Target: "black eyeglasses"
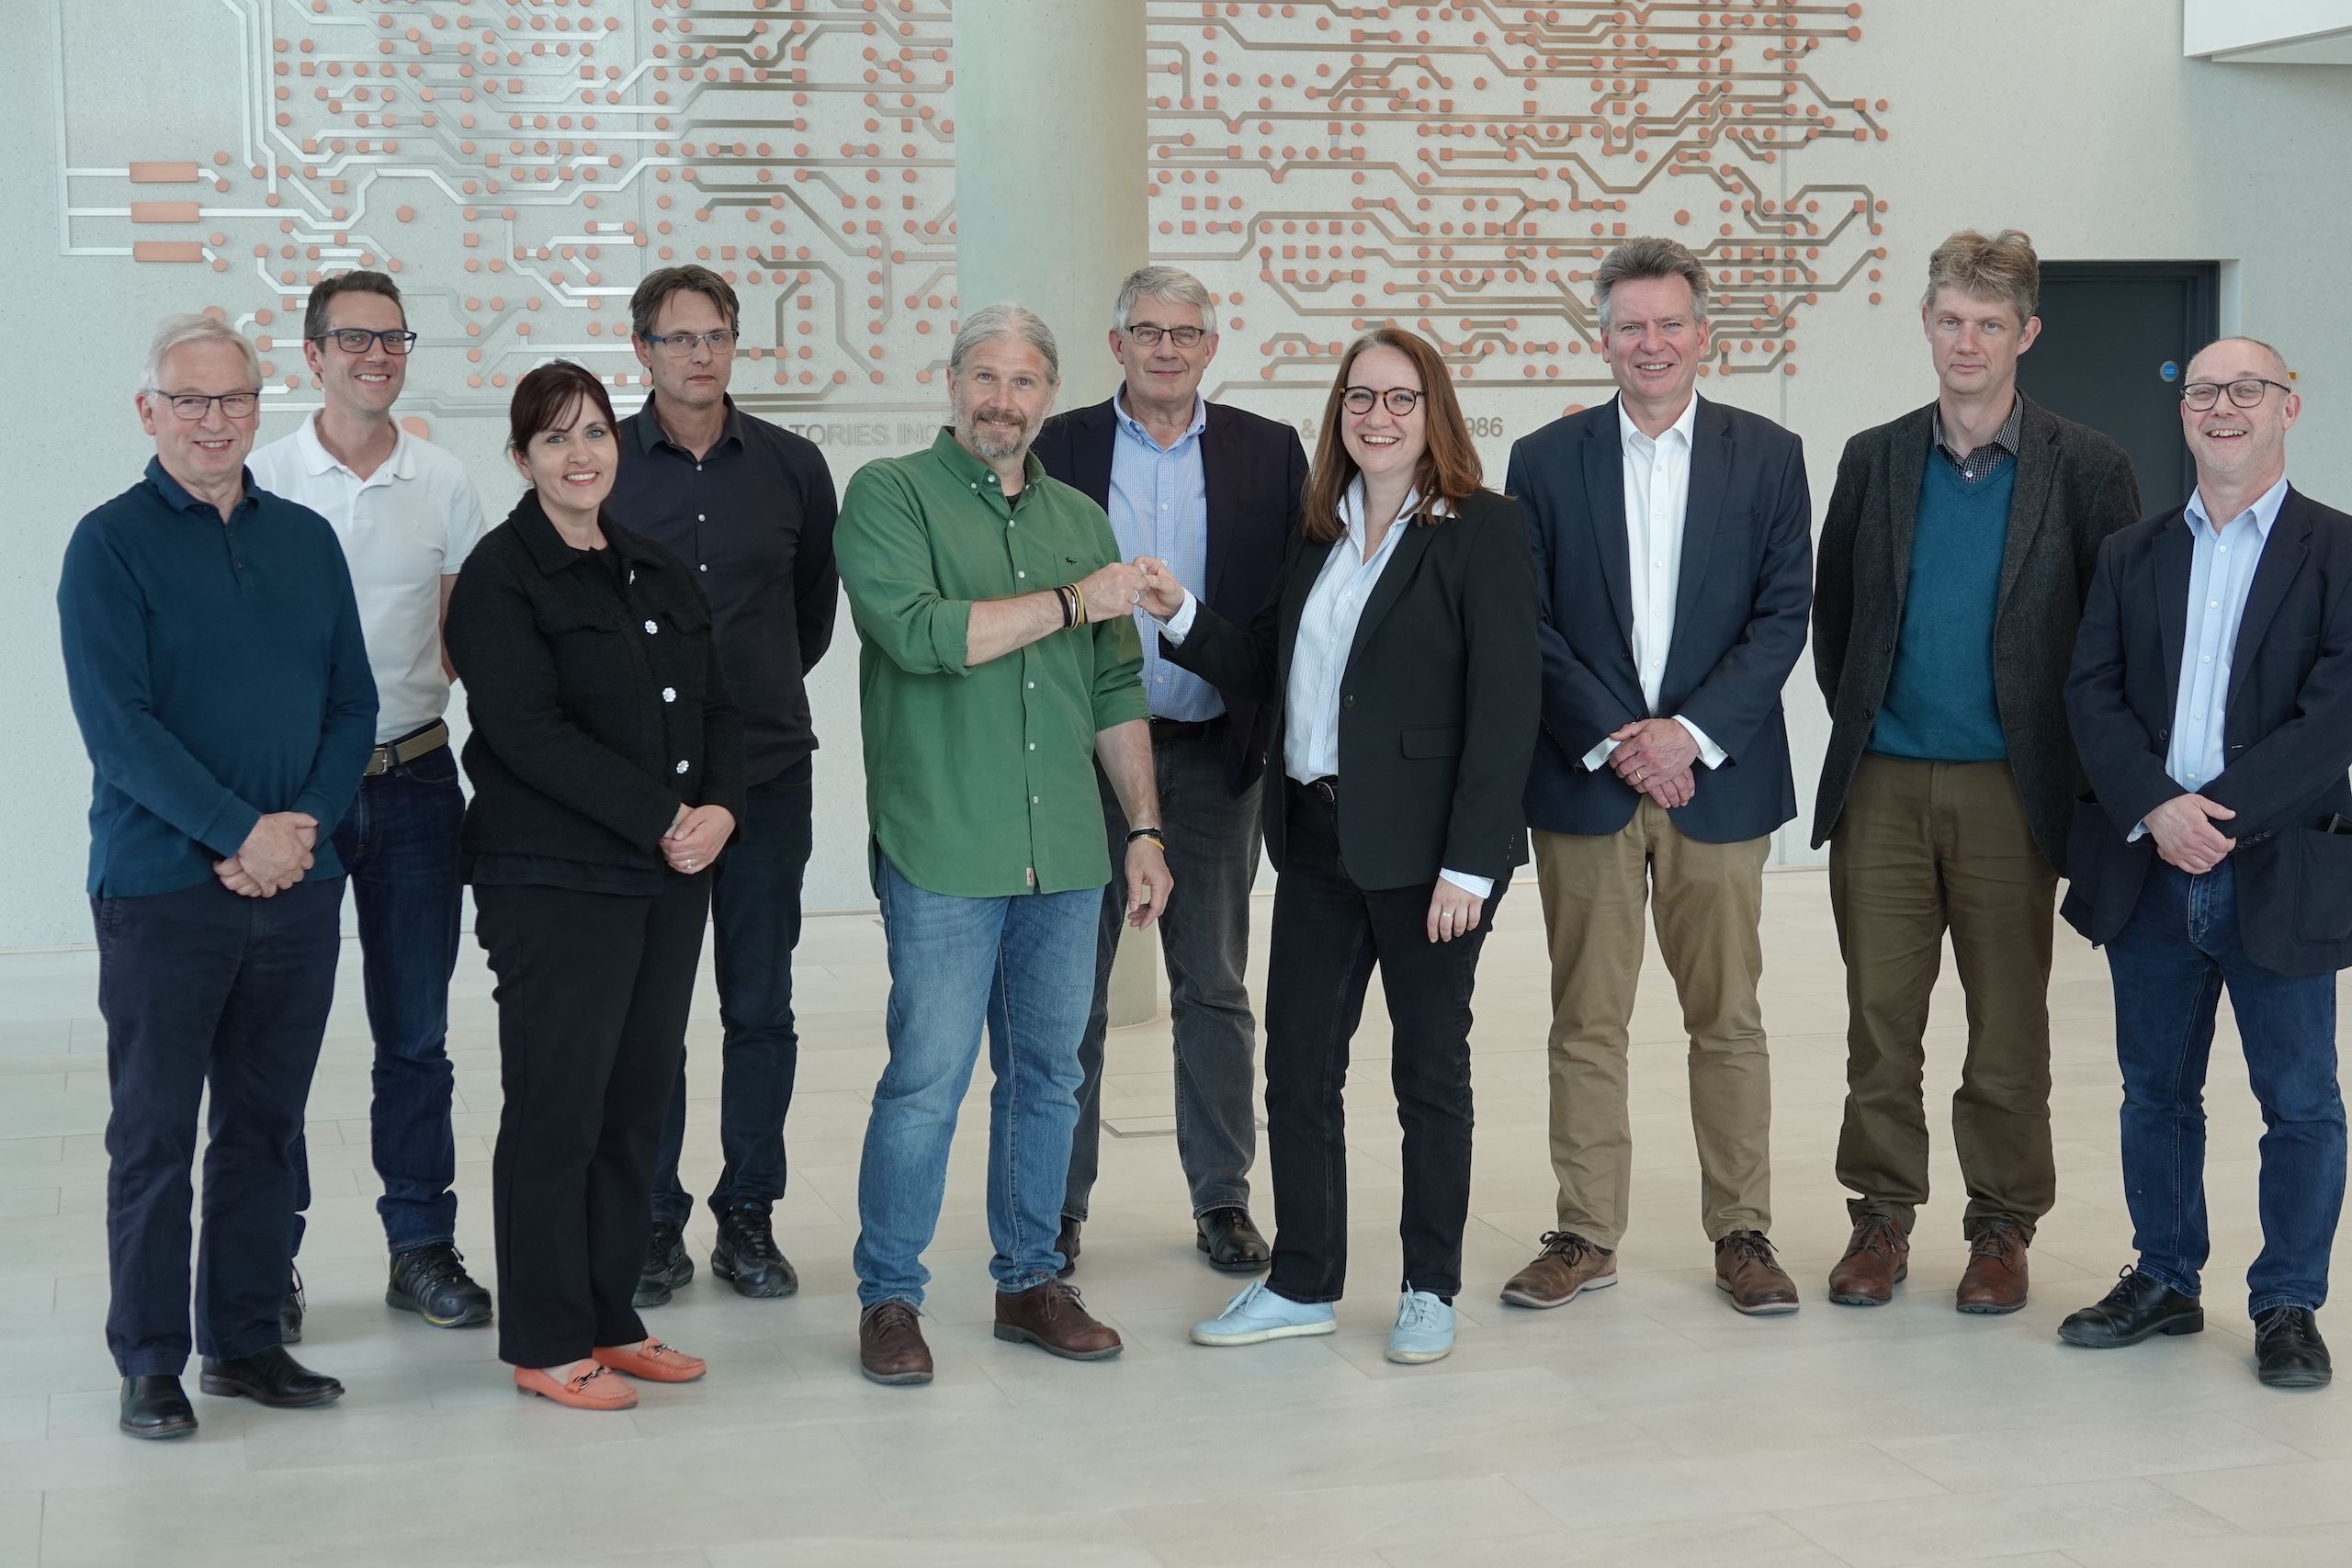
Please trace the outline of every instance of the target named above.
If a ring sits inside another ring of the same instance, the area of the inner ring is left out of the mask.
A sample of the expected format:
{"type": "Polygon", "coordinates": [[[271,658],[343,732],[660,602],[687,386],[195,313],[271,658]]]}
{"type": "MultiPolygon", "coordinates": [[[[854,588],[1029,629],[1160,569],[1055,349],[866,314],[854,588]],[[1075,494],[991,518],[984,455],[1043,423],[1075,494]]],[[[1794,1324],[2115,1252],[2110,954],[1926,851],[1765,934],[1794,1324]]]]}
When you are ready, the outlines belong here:
{"type": "Polygon", "coordinates": [[[731,353],[739,339],[739,333],[729,329],[719,329],[705,333],[678,333],[657,336],[649,336],[646,340],[672,355],[682,356],[692,353],[698,344],[707,344],[717,354],[731,353]]]}
{"type": "Polygon", "coordinates": [[[404,329],[374,330],[355,328],[333,329],[316,335],[311,341],[322,343],[332,341],[345,352],[356,355],[367,353],[376,342],[380,341],[386,353],[403,356],[411,352],[420,337],[417,333],[404,329]]]}
{"type": "Polygon", "coordinates": [[[1376,401],[1383,403],[1391,414],[1399,417],[1408,416],[1418,405],[1423,394],[1413,389],[1394,388],[1380,391],[1359,386],[1344,389],[1341,399],[1343,407],[1351,413],[1361,415],[1369,413],[1376,401]]]}
{"type": "MultiPolygon", "coordinates": [[[[2290,393],[2292,389],[2283,384],[2263,378],[2245,378],[2227,383],[2226,388],[2231,402],[2237,407],[2251,408],[2261,403],[2270,388],[2290,393]]],[[[2209,382],[2185,384],[2181,390],[2182,400],[2191,411],[2203,412],[2215,407],[2223,389],[2223,384],[2209,382]]]]}
{"type": "Polygon", "coordinates": [[[210,395],[187,393],[172,394],[150,388],[150,395],[162,398],[181,420],[193,423],[205,419],[211,405],[217,402],[224,418],[237,420],[251,417],[258,411],[258,391],[243,390],[210,395]]]}
{"type": "Polygon", "coordinates": [[[1204,327],[1184,325],[1170,328],[1150,323],[1138,323],[1123,329],[1125,335],[1139,346],[1149,348],[1158,346],[1164,338],[1171,338],[1179,347],[1194,347],[1209,334],[1204,327]]]}

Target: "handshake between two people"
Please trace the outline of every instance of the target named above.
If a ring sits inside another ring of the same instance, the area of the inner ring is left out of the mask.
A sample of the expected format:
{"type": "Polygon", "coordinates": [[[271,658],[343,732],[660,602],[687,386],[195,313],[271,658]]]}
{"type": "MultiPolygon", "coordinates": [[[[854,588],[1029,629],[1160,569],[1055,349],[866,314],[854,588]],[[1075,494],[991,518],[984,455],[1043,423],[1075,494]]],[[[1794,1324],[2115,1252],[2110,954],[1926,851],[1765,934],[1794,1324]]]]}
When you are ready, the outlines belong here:
{"type": "Polygon", "coordinates": [[[1165,620],[1182,608],[1186,591],[1161,559],[1141,556],[1132,562],[1112,562],[1076,582],[1087,624],[1112,620],[1138,609],[1165,620]]]}

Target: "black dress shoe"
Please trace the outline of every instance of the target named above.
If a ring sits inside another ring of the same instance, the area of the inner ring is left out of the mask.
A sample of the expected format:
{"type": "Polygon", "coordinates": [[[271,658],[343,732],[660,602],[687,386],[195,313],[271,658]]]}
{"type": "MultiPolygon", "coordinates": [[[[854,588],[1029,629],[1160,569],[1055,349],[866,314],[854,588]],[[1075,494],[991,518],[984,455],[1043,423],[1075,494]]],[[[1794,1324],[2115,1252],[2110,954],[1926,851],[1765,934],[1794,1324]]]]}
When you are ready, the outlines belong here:
{"type": "Polygon", "coordinates": [[[711,1270],[718,1278],[730,1281],[739,1295],[761,1299],[790,1296],[799,1288],[797,1274],[773,1237],[771,1215],[763,1206],[744,1205],[723,1211],[718,1217],[718,1238],[711,1255],[711,1270]]]}
{"type": "Polygon", "coordinates": [[[1266,1268],[1270,1260],[1270,1247],[1245,1209],[1236,1206],[1209,1210],[1196,1220],[1196,1245],[1215,1269],[1228,1272],[1256,1272],[1266,1268]]]}
{"type": "Polygon", "coordinates": [[[1058,1278],[1068,1280],[1074,1272],[1080,1250],[1080,1232],[1082,1222],[1064,1215],[1061,1223],[1056,1248],[1062,1256],[1063,1263],[1057,1272],[1058,1278]]]}
{"type": "Polygon", "coordinates": [[[392,1308],[418,1314],[432,1326],[449,1328],[484,1325],[492,1320],[491,1293],[468,1274],[460,1253],[449,1243],[437,1243],[396,1253],[391,1256],[385,1302],[392,1308]]]}
{"type": "Polygon", "coordinates": [[[2268,1387],[2308,1388],[2325,1386],[2333,1378],[2330,1354],[2316,1327],[2314,1314],[2310,1309],[2290,1305],[2273,1308],[2256,1320],[2257,1379],[2268,1387]]]}
{"type": "Polygon", "coordinates": [[[176,1376],[147,1375],[122,1379],[119,1428],[128,1435],[145,1439],[166,1439],[190,1436],[198,1429],[198,1420],[176,1376]]]}
{"type": "Polygon", "coordinates": [[[232,1359],[202,1359],[200,1390],[209,1395],[250,1398],[273,1408],[310,1407],[331,1403],[344,1395],[345,1388],[336,1379],[310,1371],[280,1347],[271,1347],[252,1356],[232,1359]]]}
{"type": "Polygon", "coordinates": [[[301,1343],[307,1296],[298,1269],[291,1269],[288,1290],[279,1308],[279,1324],[282,1344],[292,1345],[301,1343]]]}
{"type": "Polygon", "coordinates": [[[695,1268],[684,1245],[682,1226],[656,1222],[650,1233],[646,1258],[632,1295],[632,1307],[642,1309],[667,1304],[675,1290],[692,1281],[695,1268]]]}
{"type": "Polygon", "coordinates": [[[2118,1283],[2101,1302],[2068,1315],[2057,1330],[2063,1341],[2084,1348],[2109,1348],[2133,1346],[2155,1335],[2179,1336],[2199,1333],[2204,1325],[2199,1301],[2131,1268],[2124,1269],[2118,1283]]]}

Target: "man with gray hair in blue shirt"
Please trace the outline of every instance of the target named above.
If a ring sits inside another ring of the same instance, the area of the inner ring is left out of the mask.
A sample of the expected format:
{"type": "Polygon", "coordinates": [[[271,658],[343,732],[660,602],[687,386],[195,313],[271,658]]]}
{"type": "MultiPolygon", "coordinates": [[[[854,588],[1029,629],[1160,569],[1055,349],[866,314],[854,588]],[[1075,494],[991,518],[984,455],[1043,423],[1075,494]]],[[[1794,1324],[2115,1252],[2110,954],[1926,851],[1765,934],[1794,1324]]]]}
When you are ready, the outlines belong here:
{"type": "Polygon", "coordinates": [[[288,1408],[331,1403],[343,1386],[296,1363],[282,1344],[279,1310],[290,1263],[297,1188],[292,1156],[333,997],[345,876],[326,834],[349,807],[373,744],[377,701],[350,579],[334,532],[317,513],[253,488],[244,464],[258,425],[261,368],[251,343],[216,318],[188,314],[165,321],[151,349],[136,403],[157,453],[139,483],[83,518],[66,550],[58,594],[69,695],[94,768],[89,885],[100,964],[99,1007],[107,1027],[109,1344],[122,1379],[119,1427],[133,1438],[180,1438],[198,1425],[178,1380],[190,1350],[190,1213],[199,1106],[210,1089],[193,1345],[203,1356],[202,1392],[288,1408]]]}

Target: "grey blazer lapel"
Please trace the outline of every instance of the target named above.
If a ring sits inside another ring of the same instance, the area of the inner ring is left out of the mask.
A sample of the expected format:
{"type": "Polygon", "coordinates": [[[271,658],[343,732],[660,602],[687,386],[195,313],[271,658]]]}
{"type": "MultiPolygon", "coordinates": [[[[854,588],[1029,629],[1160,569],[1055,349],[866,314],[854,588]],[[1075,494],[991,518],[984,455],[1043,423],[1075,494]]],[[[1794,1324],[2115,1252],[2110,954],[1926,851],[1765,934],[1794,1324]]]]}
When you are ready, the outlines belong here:
{"type": "Polygon", "coordinates": [[[1881,586],[1889,594],[1894,621],[1898,625],[1906,601],[1918,500],[1932,442],[1931,422],[1927,411],[1921,411],[1915,420],[1894,433],[1888,452],[1887,541],[1892,581],[1881,586]]]}
{"type": "Polygon", "coordinates": [[[2038,404],[2025,399],[2019,431],[2019,446],[1996,600],[1996,618],[2008,599],[2048,512],[2048,499],[2056,473],[2058,455],[2056,424],[2038,404]]]}

